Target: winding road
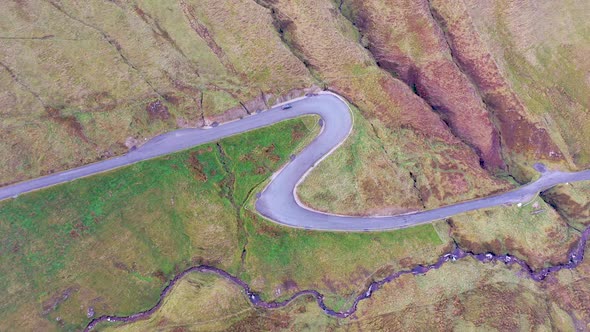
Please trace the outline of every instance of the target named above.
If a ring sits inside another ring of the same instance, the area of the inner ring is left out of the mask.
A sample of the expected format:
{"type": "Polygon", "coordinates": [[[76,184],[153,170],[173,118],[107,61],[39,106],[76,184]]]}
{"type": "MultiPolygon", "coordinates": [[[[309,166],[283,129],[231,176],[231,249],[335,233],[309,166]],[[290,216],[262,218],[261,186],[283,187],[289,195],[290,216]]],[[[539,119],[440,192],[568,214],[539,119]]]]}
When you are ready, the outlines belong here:
{"type": "Polygon", "coordinates": [[[296,190],[307,174],[322,160],[341,145],[352,131],[353,117],[347,103],[338,95],[331,93],[322,93],[314,96],[295,99],[289,102],[293,107],[284,110],[278,105],[267,111],[259,112],[241,119],[205,129],[181,129],[158,136],[125,155],[31,180],[0,188],[0,200],[9,199],[28,192],[71,181],[146,160],[154,158],[274,124],[278,122],[306,115],[319,115],[322,119],[322,127],[319,135],[305,148],[287,164],[273,175],[269,184],[261,193],[257,194],[256,208],[259,213],[268,219],[281,225],[312,230],[341,231],[374,231],[400,229],[441,219],[472,210],[527,201],[539,192],[561,183],[590,180],[590,170],[575,172],[550,171],[538,164],[541,175],[538,180],[508,192],[429,210],[390,216],[374,216],[366,217],[338,215],[315,211],[305,206],[297,199],[296,190]]]}

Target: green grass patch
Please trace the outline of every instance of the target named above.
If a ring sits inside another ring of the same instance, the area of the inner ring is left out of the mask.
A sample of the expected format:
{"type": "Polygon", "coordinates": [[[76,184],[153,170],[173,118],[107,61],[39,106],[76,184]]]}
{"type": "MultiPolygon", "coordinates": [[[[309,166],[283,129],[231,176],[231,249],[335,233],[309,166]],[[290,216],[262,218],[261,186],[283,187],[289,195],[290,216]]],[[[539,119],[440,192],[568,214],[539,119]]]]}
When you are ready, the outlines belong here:
{"type": "Polygon", "coordinates": [[[349,297],[357,295],[366,285],[367,281],[385,276],[374,272],[384,268],[391,271],[402,269],[412,265],[435,260],[448,243],[440,238],[432,225],[424,225],[402,230],[386,232],[353,233],[335,232],[320,232],[286,228],[247,213],[250,217],[246,226],[249,236],[244,273],[240,276],[248,282],[268,300],[285,299],[298,290],[307,289],[317,289],[326,295],[326,303],[331,306],[346,302],[349,297]]]}
{"type": "Polygon", "coordinates": [[[124,315],[147,309],[155,303],[162,288],[172,276],[190,266],[204,264],[218,266],[246,280],[267,299],[284,298],[298,289],[315,288],[326,294],[329,305],[342,306],[362,289],[367,280],[381,276],[376,271],[384,268],[397,269],[435,259],[448,244],[439,238],[431,224],[399,231],[378,233],[345,233],[313,232],[288,228],[270,223],[250,211],[253,193],[262,187],[274,171],[309,142],[318,131],[317,117],[307,117],[289,121],[175,154],[21,196],[17,199],[0,203],[0,289],[5,296],[0,308],[0,330],[12,330],[13,322],[24,321],[29,326],[55,325],[58,316],[63,322],[61,328],[78,329],[88,322],[85,310],[92,305],[97,315],[108,314],[124,315]],[[243,264],[241,258],[243,244],[247,251],[243,264]],[[242,221],[237,220],[236,207],[242,221]],[[63,299],[64,292],[69,292],[67,299],[63,299]],[[283,287],[290,283],[296,286],[283,287]]]}
{"type": "Polygon", "coordinates": [[[251,188],[275,171],[315,129],[308,119],[296,119],[220,141],[226,156],[221,154],[214,143],[91,177],[81,179],[28,194],[0,203],[0,289],[6,298],[0,308],[0,330],[9,329],[10,323],[19,320],[53,319],[58,316],[72,326],[80,327],[88,321],[81,307],[95,306],[97,314],[127,314],[153,306],[166,279],[191,265],[207,263],[231,270],[239,256],[235,210],[226,195],[230,191],[243,201],[251,188]],[[273,145],[272,162],[261,158],[260,152],[273,145]],[[75,289],[66,301],[59,300],[59,294],[71,286],[75,289]],[[51,308],[46,315],[31,314],[25,310],[31,303],[38,314],[55,305],[55,312],[51,308]],[[264,166],[265,174],[256,174],[255,169],[264,166]],[[237,181],[228,181],[235,172],[237,181]],[[227,174],[223,162],[231,166],[227,174]]]}

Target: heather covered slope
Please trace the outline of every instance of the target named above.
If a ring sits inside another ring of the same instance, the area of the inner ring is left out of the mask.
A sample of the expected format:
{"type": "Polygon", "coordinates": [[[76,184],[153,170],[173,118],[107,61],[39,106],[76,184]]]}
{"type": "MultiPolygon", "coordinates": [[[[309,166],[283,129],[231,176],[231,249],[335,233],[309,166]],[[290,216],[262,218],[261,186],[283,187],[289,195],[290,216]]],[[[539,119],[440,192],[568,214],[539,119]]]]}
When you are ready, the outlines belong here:
{"type": "MultiPolygon", "coordinates": [[[[589,69],[590,8],[586,1],[304,0],[221,0],[135,1],[8,0],[0,8],[0,162],[0,184],[10,183],[124,153],[145,139],[174,128],[230,120],[317,88],[334,90],[350,101],[355,123],[351,138],[315,169],[299,189],[301,200],[318,210],[348,214],[382,214],[434,207],[507,189],[536,176],[530,165],[540,160],[554,167],[577,169],[590,167],[589,69]]],[[[89,321],[87,310],[92,307],[96,314],[130,314],[153,306],[161,289],[176,273],[196,264],[208,263],[240,277],[266,300],[282,299],[304,288],[318,289],[334,309],[346,308],[370,280],[420,264],[429,264],[456,245],[470,251],[514,255],[536,268],[567,262],[566,254],[590,222],[588,184],[566,185],[550,190],[523,207],[511,206],[473,212],[413,229],[375,234],[334,234],[285,229],[264,220],[250,211],[246,197],[318,131],[313,120],[297,120],[285,124],[59,187],[0,203],[1,288],[6,290],[0,323],[3,330],[79,329],[89,321]]],[[[590,319],[588,309],[588,257],[578,269],[560,272],[540,284],[522,278],[516,269],[464,260],[423,276],[404,276],[361,305],[353,320],[328,319],[314,304],[300,300],[282,311],[253,310],[241,294],[221,280],[198,274],[186,279],[155,318],[136,325],[137,330],[210,328],[229,329],[377,329],[387,327],[410,330],[418,323],[431,329],[587,329],[590,319]],[[224,311],[208,310],[210,301],[224,304],[224,311]]]]}
{"type": "Polygon", "coordinates": [[[449,128],[431,108],[404,83],[378,67],[372,55],[359,41],[360,33],[339,11],[333,2],[297,1],[278,1],[268,4],[279,22],[285,39],[326,86],[347,98],[361,111],[362,116],[355,124],[355,130],[362,131],[369,137],[365,141],[375,140],[379,143],[372,148],[370,144],[357,144],[361,139],[360,132],[350,144],[350,152],[346,150],[328,158],[303,184],[303,201],[319,210],[334,210],[344,213],[381,213],[392,208],[391,204],[377,203],[379,197],[388,197],[400,187],[404,195],[396,195],[396,206],[405,209],[417,209],[486,194],[510,187],[507,183],[493,177],[481,167],[478,156],[473,149],[456,137],[449,128]],[[348,180],[344,185],[335,185],[328,174],[340,174],[348,180]],[[385,167],[394,179],[378,176],[385,167]],[[363,206],[361,196],[370,201],[371,211],[363,206]],[[305,192],[305,186],[317,186],[313,194],[305,192]]]}
{"type": "MultiPolygon", "coordinates": [[[[484,48],[490,53],[504,78],[522,103],[530,117],[543,124],[566,158],[582,169],[590,164],[590,138],[588,134],[590,127],[590,100],[588,96],[590,89],[590,60],[587,55],[590,50],[590,4],[586,1],[570,1],[556,2],[544,0],[518,2],[502,1],[495,3],[484,1],[465,1],[465,6],[458,6],[452,9],[442,1],[434,1],[440,9],[442,21],[459,19],[464,22],[470,21],[460,19],[459,13],[464,13],[471,17],[471,28],[476,33],[484,48]]],[[[449,33],[466,36],[462,30],[453,32],[449,26],[449,33]]]]}
{"type": "Polygon", "coordinates": [[[510,172],[521,182],[531,178],[526,163],[532,159],[569,167],[582,167],[586,166],[583,133],[587,125],[587,93],[589,88],[586,76],[590,66],[584,55],[588,47],[589,29],[587,4],[580,2],[559,3],[547,1],[527,1],[516,3],[504,1],[491,2],[479,1],[423,1],[386,0],[364,1],[344,0],[339,8],[360,30],[368,48],[382,68],[404,81],[442,117],[458,137],[474,148],[487,169],[502,168],[505,162],[510,172]]]}
{"type": "Polygon", "coordinates": [[[401,80],[429,104],[432,108],[449,126],[458,137],[475,149],[486,168],[493,170],[504,166],[500,153],[500,143],[497,131],[490,119],[489,113],[478,94],[477,89],[454,61],[452,54],[443,32],[433,18],[427,1],[389,1],[376,0],[372,1],[348,1],[343,3],[343,14],[350,18],[360,30],[366,41],[367,47],[374,56],[379,66],[401,80]]]}
{"type": "Polygon", "coordinates": [[[222,11],[216,1],[151,2],[101,1],[10,1],[1,7],[0,70],[1,102],[0,183],[9,183],[123,153],[139,140],[184,125],[201,125],[204,117],[213,116],[232,108],[234,117],[246,114],[248,106],[254,111],[293,89],[309,87],[313,82],[304,66],[284,45],[275,31],[268,11],[253,2],[241,1],[232,9],[227,1],[222,11]],[[261,94],[274,94],[274,98],[261,94]],[[247,103],[255,99],[259,102],[247,103]]]}
{"type": "Polygon", "coordinates": [[[335,187],[318,171],[302,186],[302,198],[317,209],[364,214],[431,207],[508,188],[509,184],[493,175],[510,175],[523,183],[533,176],[529,164],[540,160],[558,166],[576,168],[587,166],[587,117],[588,63],[584,56],[588,38],[585,4],[576,1],[558,6],[550,2],[496,3],[392,0],[345,1],[233,1],[184,0],[177,2],[124,1],[94,2],[52,1],[10,1],[2,9],[0,65],[1,159],[0,183],[10,183],[120,154],[156,134],[181,126],[198,126],[239,117],[273,104],[277,99],[300,95],[314,85],[334,90],[358,107],[358,131],[349,149],[326,161],[321,172],[342,174],[348,185],[335,187]],[[404,193],[394,200],[381,198],[393,191],[404,193]],[[347,154],[359,163],[342,163],[347,154]],[[569,24],[559,24],[566,17],[569,24]]]}
{"type": "Polygon", "coordinates": [[[359,33],[332,2],[267,2],[239,1],[230,3],[210,1],[182,1],[175,3],[98,1],[82,4],[65,1],[33,2],[12,2],[3,9],[9,19],[5,24],[2,54],[3,113],[1,153],[11,158],[4,158],[0,183],[9,183],[123,153],[129,148],[158,133],[180,126],[196,126],[237,117],[275,102],[277,96],[296,96],[314,84],[339,92],[359,107],[358,125],[366,128],[355,140],[372,142],[363,145],[357,159],[359,166],[338,166],[334,158],[328,160],[323,173],[341,172],[350,183],[347,187],[320,190],[327,182],[318,171],[312,184],[303,184],[311,205],[320,209],[362,214],[423,208],[482,195],[508,188],[508,184],[493,177],[481,168],[477,152],[458,138],[430,107],[405,84],[378,67],[371,54],[358,41],[359,33]],[[376,199],[392,192],[404,192],[393,199],[376,199]],[[336,197],[331,207],[323,197],[336,197]],[[364,209],[362,203],[370,200],[371,204],[364,209]]]}

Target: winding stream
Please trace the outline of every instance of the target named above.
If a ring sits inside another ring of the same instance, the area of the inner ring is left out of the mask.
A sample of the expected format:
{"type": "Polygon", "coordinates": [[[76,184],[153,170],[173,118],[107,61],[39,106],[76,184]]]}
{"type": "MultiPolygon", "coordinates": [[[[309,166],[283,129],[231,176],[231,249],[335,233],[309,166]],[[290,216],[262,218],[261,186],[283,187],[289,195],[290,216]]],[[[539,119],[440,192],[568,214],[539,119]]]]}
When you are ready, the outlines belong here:
{"type": "Polygon", "coordinates": [[[148,318],[162,306],[164,298],[168,296],[180,279],[193,272],[212,273],[232,282],[240,287],[248,298],[252,305],[267,309],[275,309],[285,307],[298,298],[304,296],[312,296],[316,301],[318,306],[328,315],[339,318],[346,318],[356,311],[359,302],[369,298],[384,285],[404,275],[420,275],[439,268],[446,263],[471,257],[482,263],[495,263],[499,262],[509,265],[519,265],[526,276],[531,279],[538,282],[542,281],[549,275],[565,269],[574,269],[584,260],[585,248],[590,232],[590,225],[581,234],[580,239],[568,255],[569,262],[537,270],[533,270],[526,261],[507,254],[503,255],[496,255],[492,253],[482,253],[478,254],[457,248],[451,252],[443,255],[432,265],[418,265],[411,269],[395,272],[384,278],[373,282],[361,293],[357,296],[350,307],[344,311],[336,311],[330,308],[325,304],[323,294],[313,289],[299,291],[287,299],[281,302],[272,301],[268,302],[262,300],[256,292],[252,291],[249,285],[242,280],[221,269],[215,267],[204,265],[195,266],[185,270],[171,280],[161,293],[158,301],[152,308],[129,316],[103,316],[93,319],[84,330],[89,332],[98,324],[104,322],[117,322],[130,323],[148,318]]]}
{"type": "MultiPolygon", "coordinates": [[[[423,211],[389,216],[345,216],[314,211],[301,203],[296,194],[297,187],[317,164],[339,147],[350,134],[353,124],[353,118],[347,103],[339,96],[332,93],[324,93],[314,96],[290,101],[292,107],[283,109],[278,105],[270,110],[253,114],[242,119],[205,129],[181,129],[158,136],[125,155],[8,186],[0,188],[0,200],[15,198],[21,194],[78,179],[186,149],[305,115],[320,115],[322,125],[320,134],[304,149],[271,177],[271,181],[265,189],[256,195],[255,209],[269,220],[284,226],[314,230],[343,231],[374,231],[400,229],[447,218],[460,213],[490,207],[526,202],[540,192],[561,183],[590,180],[590,170],[571,172],[548,170],[541,164],[535,165],[541,176],[535,181],[508,192],[423,211]]],[[[164,288],[156,305],[149,310],[124,317],[103,316],[93,320],[85,330],[90,330],[98,323],[105,321],[131,322],[148,317],[162,305],[162,301],[180,279],[190,272],[214,273],[233,282],[242,288],[253,305],[265,308],[279,308],[287,305],[296,298],[309,295],[314,297],[321,308],[329,315],[345,318],[355,312],[359,302],[369,297],[387,283],[405,274],[422,274],[432,269],[437,269],[447,262],[472,257],[484,263],[502,262],[508,265],[518,264],[532,280],[540,281],[550,274],[563,269],[572,269],[579,265],[583,258],[585,245],[590,232],[587,227],[576,247],[569,255],[569,262],[535,271],[524,261],[508,255],[476,254],[457,249],[441,257],[434,264],[396,272],[381,280],[371,283],[364,292],[357,296],[350,308],[342,312],[336,312],[325,305],[323,295],[315,290],[302,290],[283,302],[265,302],[243,281],[220,269],[210,266],[198,266],[190,268],[179,274],[164,288]]]]}

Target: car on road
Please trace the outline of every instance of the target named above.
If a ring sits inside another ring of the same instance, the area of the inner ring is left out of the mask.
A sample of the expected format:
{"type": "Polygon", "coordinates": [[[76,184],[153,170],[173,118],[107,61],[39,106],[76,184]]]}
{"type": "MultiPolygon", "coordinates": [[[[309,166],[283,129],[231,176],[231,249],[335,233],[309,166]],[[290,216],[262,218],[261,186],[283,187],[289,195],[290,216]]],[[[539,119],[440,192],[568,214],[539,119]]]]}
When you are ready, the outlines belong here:
{"type": "Polygon", "coordinates": [[[288,104],[281,107],[282,110],[287,110],[292,108],[292,105],[290,104],[288,104]]]}

